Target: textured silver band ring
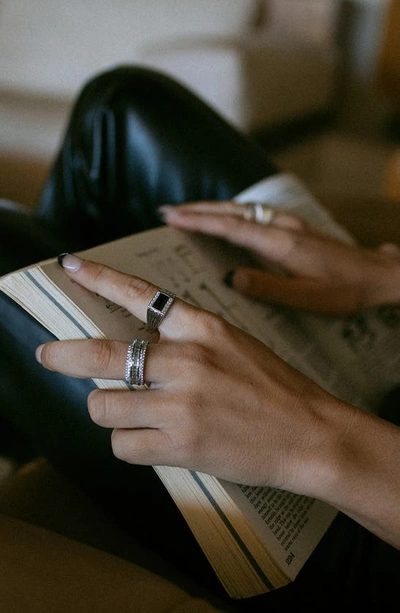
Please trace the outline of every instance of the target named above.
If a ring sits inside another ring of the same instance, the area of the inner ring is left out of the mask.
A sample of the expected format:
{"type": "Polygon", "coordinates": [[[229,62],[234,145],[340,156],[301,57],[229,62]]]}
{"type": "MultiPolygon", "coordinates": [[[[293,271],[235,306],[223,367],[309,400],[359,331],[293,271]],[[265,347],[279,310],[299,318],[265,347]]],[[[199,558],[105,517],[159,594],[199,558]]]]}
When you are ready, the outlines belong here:
{"type": "Polygon", "coordinates": [[[144,388],[148,388],[148,387],[144,379],[144,369],[146,352],[149,342],[145,340],[134,339],[129,345],[127,351],[125,371],[125,381],[130,389],[144,388]]]}
{"type": "Polygon", "coordinates": [[[166,315],[175,298],[175,294],[167,290],[159,289],[155,294],[147,307],[147,319],[146,330],[149,332],[153,332],[157,330],[160,324],[166,315]]]}
{"type": "Polygon", "coordinates": [[[243,215],[244,219],[258,223],[263,225],[267,225],[271,224],[274,218],[275,214],[274,209],[267,205],[259,201],[253,202],[248,202],[244,204],[244,210],[243,215]]]}

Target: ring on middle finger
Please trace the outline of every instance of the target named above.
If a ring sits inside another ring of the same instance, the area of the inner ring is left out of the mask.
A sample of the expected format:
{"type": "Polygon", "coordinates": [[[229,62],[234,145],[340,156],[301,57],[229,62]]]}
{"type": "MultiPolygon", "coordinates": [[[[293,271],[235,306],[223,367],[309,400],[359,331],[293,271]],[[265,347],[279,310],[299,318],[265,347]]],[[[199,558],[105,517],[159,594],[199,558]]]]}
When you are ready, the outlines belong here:
{"type": "Polygon", "coordinates": [[[129,388],[130,389],[138,389],[142,388],[148,389],[148,386],[144,379],[144,370],[146,353],[149,342],[146,340],[134,339],[129,345],[127,350],[125,370],[125,381],[129,388]]]}
{"type": "Polygon", "coordinates": [[[274,209],[262,202],[258,201],[248,202],[244,204],[243,216],[245,220],[252,221],[264,225],[270,225],[274,219],[275,213],[274,209]]]}

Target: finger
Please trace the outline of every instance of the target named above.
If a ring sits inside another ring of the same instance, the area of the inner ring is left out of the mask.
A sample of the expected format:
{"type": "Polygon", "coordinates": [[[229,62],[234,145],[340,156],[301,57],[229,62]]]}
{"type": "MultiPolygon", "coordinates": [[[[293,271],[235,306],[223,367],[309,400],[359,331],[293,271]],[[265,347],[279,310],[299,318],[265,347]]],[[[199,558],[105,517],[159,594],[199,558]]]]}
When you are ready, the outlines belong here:
{"type": "Polygon", "coordinates": [[[237,211],[238,207],[231,199],[227,201],[200,201],[178,205],[166,205],[162,206],[158,209],[163,218],[167,217],[171,213],[176,213],[182,215],[187,213],[200,214],[223,215],[235,215],[237,211]]]}
{"type": "MultiPolygon", "coordinates": [[[[94,339],[82,340],[54,341],[41,346],[37,356],[38,361],[46,368],[53,371],[61,372],[68,376],[80,378],[93,378],[113,380],[124,380],[128,346],[128,342],[94,339]]],[[[179,343],[167,342],[163,341],[156,344],[150,343],[147,348],[144,365],[144,379],[147,383],[160,384],[170,380],[175,372],[182,372],[182,352],[179,343]]]]}
{"type": "Polygon", "coordinates": [[[177,466],[181,465],[183,461],[177,448],[171,449],[171,442],[168,436],[164,431],[157,429],[138,429],[134,430],[122,429],[114,429],[111,436],[112,449],[115,456],[119,459],[132,464],[136,464],[152,466],[171,465],[177,466]]]}
{"type": "Polygon", "coordinates": [[[36,352],[36,358],[43,366],[49,370],[60,372],[68,376],[79,378],[98,378],[114,380],[124,380],[124,370],[123,365],[126,360],[128,343],[121,341],[115,341],[95,339],[73,340],[49,342],[39,347],[36,352]]]}
{"type": "Polygon", "coordinates": [[[357,296],[353,288],[349,287],[347,291],[343,286],[337,287],[333,283],[327,284],[319,279],[296,277],[287,277],[275,275],[267,272],[248,268],[239,268],[234,273],[231,280],[232,286],[238,292],[246,296],[304,310],[332,314],[351,312],[359,308],[357,296]]]}
{"type": "Polygon", "coordinates": [[[152,390],[150,395],[147,390],[126,391],[98,390],[92,391],[88,398],[88,410],[93,421],[100,426],[108,428],[134,429],[143,428],[158,428],[162,429],[165,425],[166,416],[168,415],[168,408],[163,400],[163,394],[158,394],[159,390],[152,390]]]}
{"type": "Polygon", "coordinates": [[[228,217],[222,218],[207,216],[190,216],[189,222],[184,221],[185,229],[200,232],[221,238],[236,245],[257,253],[267,263],[276,265],[280,268],[295,274],[311,274],[315,267],[315,255],[316,243],[320,243],[321,237],[315,235],[312,229],[299,227],[295,229],[291,227],[283,227],[287,221],[288,226],[297,224],[298,218],[289,218],[293,221],[286,220],[281,227],[274,225],[265,226],[252,222],[243,221],[239,218],[228,217]]]}
{"type": "MultiPolygon", "coordinates": [[[[127,309],[142,322],[146,322],[147,308],[149,303],[159,288],[140,278],[120,272],[102,264],[87,260],[68,254],[61,259],[61,264],[68,276],[87,289],[104,297],[127,309]]],[[[170,309],[160,324],[159,328],[161,332],[178,336],[190,332],[193,313],[198,309],[176,298],[170,309]]]]}
{"type": "Polygon", "coordinates": [[[293,243],[291,232],[270,225],[266,226],[252,222],[245,221],[240,217],[212,215],[200,215],[189,213],[174,217],[172,225],[177,228],[206,234],[219,237],[239,246],[256,251],[267,257],[271,258],[271,261],[280,260],[288,253],[293,243]]]}
{"type": "MultiPolygon", "coordinates": [[[[219,217],[228,215],[245,220],[245,213],[246,209],[244,205],[233,201],[229,201],[211,202],[206,201],[187,204],[161,207],[159,210],[165,222],[174,225],[179,223],[184,224],[187,229],[191,229],[186,225],[191,222],[190,216],[194,215],[203,216],[215,216],[219,217]]],[[[275,211],[272,219],[268,225],[296,230],[306,229],[307,225],[302,219],[296,216],[281,212],[275,211]]],[[[256,222],[247,220],[246,223],[254,224],[256,222]]]]}

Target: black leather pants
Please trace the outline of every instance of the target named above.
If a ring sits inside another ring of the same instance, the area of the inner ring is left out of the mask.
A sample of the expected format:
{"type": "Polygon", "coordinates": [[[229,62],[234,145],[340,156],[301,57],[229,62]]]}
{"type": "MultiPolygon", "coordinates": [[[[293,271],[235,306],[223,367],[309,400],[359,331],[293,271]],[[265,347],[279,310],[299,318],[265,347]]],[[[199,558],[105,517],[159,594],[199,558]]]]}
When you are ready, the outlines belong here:
{"type": "MultiPolygon", "coordinates": [[[[204,199],[226,199],[277,170],[258,147],[234,129],[191,93],[165,76],[137,67],[122,67],[100,75],[87,84],[77,101],[59,154],[33,215],[0,209],[0,274],[64,251],[74,251],[160,224],[157,212],[158,205],[204,199]]],[[[124,529],[147,547],[159,551],[169,564],[194,575],[198,584],[210,587],[217,594],[222,594],[220,587],[188,529],[151,468],[131,466],[115,459],[111,451],[110,432],[93,424],[87,414],[85,397],[94,386],[91,380],[77,380],[46,371],[34,359],[35,347],[53,337],[0,292],[0,413],[31,441],[35,450],[69,475],[107,509],[124,529]]],[[[299,610],[320,610],[333,603],[357,608],[382,603],[381,582],[395,586],[392,569],[399,568],[397,554],[341,515],[294,584],[240,607],[250,610],[282,610],[294,605],[299,610]]]]}

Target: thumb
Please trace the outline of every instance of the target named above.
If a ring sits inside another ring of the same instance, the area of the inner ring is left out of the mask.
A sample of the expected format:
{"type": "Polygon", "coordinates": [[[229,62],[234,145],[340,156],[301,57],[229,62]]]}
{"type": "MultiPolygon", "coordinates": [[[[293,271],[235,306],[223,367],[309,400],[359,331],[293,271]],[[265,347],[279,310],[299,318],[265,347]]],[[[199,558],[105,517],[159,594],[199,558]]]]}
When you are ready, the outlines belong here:
{"type": "Polygon", "coordinates": [[[226,283],[239,293],[252,298],[310,311],[333,314],[338,313],[348,312],[354,309],[352,294],[348,295],[344,292],[336,292],[334,287],[329,286],[317,279],[297,277],[287,277],[256,269],[242,267],[235,270],[226,277],[226,283]]]}
{"type": "Polygon", "coordinates": [[[228,274],[225,278],[225,282],[237,292],[246,296],[262,300],[267,300],[281,303],[282,304],[291,304],[294,297],[290,295],[289,278],[280,276],[265,271],[249,268],[241,267],[228,274]]]}

